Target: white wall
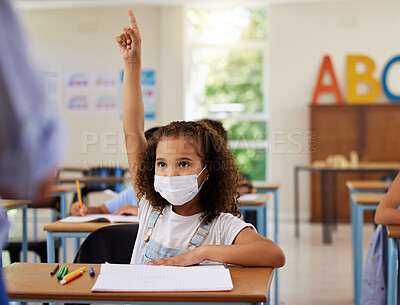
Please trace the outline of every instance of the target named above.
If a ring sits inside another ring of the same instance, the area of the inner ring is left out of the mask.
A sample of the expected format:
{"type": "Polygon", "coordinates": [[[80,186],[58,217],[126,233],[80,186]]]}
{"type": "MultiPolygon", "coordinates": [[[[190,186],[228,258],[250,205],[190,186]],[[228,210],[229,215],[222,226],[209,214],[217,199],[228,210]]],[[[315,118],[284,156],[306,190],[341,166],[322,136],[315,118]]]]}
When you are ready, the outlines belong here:
{"type": "MultiPolygon", "coordinates": [[[[114,37],[121,32],[124,25],[130,25],[127,13],[128,7],[121,7],[80,8],[22,11],[23,20],[38,59],[42,67],[58,70],[63,73],[72,72],[91,72],[114,71],[119,73],[123,68],[123,62],[114,37]]],[[[156,70],[157,107],[155,120],[146,120],[146,128],[162,125],[174,120],[183,120],[182,59],[182,8],[176,7],[161,8],[156,6],[144,7],[133,7],[140,27],[142,38],[142,68],[156,70]]],[[[126,159],[120,112],[108,114],[96,113],[92,111],[82,114],[72,114],[65,111],[64,99],[67,94],[63,91],[61,100],[63,112],[68,127],[69,137],[66,141],[69,147],[69,151],[66,155],[64,166],[90,167],[95,166],[126,166],[126,159]],[[86,144],[96,136],[99,140],[93,145],[86,144]]]]}
{"type": "MultiPolygon", "coordinates": [[[[331,54],[339,84],[343,91],[345,80],[345,55],[359,53],[368,55],[376,61],[380,78],[384,64],[400,51],[400,42],[397,38],[397,30],[400,26],[400,4],[393,1],[360,2],[339,2],[324,3],[276,4],[270,5],[270,91],[269,95],[271,119],[270,124],[271,147],[270,152],[271,180],[282,182],[280,195],[281,215],[285,217],[293,217],[293,169],[295,165],[309,163],[309,155],[306,151],[306,136],[309,129],[308,107],[323,55],[331,54]],[[302,143],[302,151],[298,153],[299,147],[292,139],[302,143]]],[[[79,69],[91,71],[113,70],[119,71],[123,66],[114,38],[128,21],[126,14],[127,7],[105,7],[57,10],[45,10],[23,11],[23,18],[39,59],[50,67],[65,71],[79,69]]],[[[133,7],[138,20],[143,38],[143,69],[156,69],[157,77],[157,107],[156,120],[146,122],[146,128],[184,118],[183,45],[183,7],[133,7]]],[[[115,131],[122,135],[120,116],[91,114],[84,115],[64,114],[70,129],[70,150],[64,165],[84,166],[86,161],[90,167],[95,162],[125,162],[125,156],[119,145],[117,153],[109,154],[102,153],[101,142],[90,148],[87,154],[82,153],[82,131],[102,132],[115,131]]],[[[301,215],[306,218],[309,214],[309,186],[307,174],[301,174],[301,215]]],[[[400,69],[394,67],[390,83],[394,92],[400,93],[395,87],[395,80],[400,79],[400,69]]]]}
{"type": "MultiPolygon", "coordinates": [[[[270,20],[271,32],[270,49],[271,53],[270,62],[270,79],[271,123],[270,127],[272,132],[304,132],[309,130],[309,106],[323,55],[330,54],[343,95],[345,96],[345,56],[349,54],[365,54],[374,59],[377,65],[376,77],[380,79],[384,65],[395,55],[400,53],[400,40],[396,38],[398,29],[400,25],[400,3],[383,1],[381,2],[344,2],[271,5],[270,10],[270,20]]],[[[280,201],[283,215],[293,215],[294,165],[299,164],[307,164],[310,156],[306,153],[287,153],[294,146],[288,144],[279,146],[285,153],[271,153],[272,179],[283,182],[280,201]]],[[[304,217],[309,216],[309,191],[308,174],[302,173],[301,178],[301,212],[304,217]]],[[[394,92],[400,94],[399,82],[400,68],[395,65],[392,70],[389,84],[394,92]]]]}

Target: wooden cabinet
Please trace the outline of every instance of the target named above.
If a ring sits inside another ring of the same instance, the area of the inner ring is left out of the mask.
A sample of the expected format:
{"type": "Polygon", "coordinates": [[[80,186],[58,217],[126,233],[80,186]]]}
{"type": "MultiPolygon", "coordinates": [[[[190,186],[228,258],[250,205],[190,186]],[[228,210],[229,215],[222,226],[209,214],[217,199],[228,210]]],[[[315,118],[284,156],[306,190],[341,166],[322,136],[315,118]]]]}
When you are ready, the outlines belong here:
{"type": "MultiPolygon", "coordinates": [[[[310,106],[310,129],[315,135],[315,149],[311,156],[311,162],[325,159],[331,154],[344,154],[348,160],[351,151],[357,151],[360,161],[380,162],[389,161],[400,161],[400,105],[391,103],[383,104],[359,105],[316,105],[310,106]]],[[[388,172],[380,173],[337,173],[337,222],[350,222],[350,207],[348,190],[344,183],[348,180],[377,180],[388,172]]],[[[312,173],[311,178],[311,222],[321,222],[320,179],[318,173],[312,173]]],[[[366,220],[372,220],[371,213],[366,216],[366,220]]]]}

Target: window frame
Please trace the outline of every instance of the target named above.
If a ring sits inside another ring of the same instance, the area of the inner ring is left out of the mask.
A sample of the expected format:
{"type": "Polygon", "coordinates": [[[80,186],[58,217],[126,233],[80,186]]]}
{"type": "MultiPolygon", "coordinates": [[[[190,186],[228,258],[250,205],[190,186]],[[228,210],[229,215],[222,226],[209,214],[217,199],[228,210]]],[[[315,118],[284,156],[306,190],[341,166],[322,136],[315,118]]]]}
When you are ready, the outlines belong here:
{"type": "MultiPolygon", "coordinates": [[[[192,51],[196,49],[207,48],[215,50],[223,50],[228,52],[239,50],[261,50],[263,58],[262,76],[263,98],[263,111],[258,113],[233,113],[228,115],[223,113],[211,113],[207,114],[207,118],[223,121],[227,119],[237,121],[264,122],[266,127],[267,135],[266,140],[228,140],[228,146],[232,149],[241,149],[245,148],[258,149],[265,149],[265,176],[263,180],[253,180],[256,182],[267,181],[271,171],[269,164],[270,159],[269,138],[269,128],[270,116],[269,97],[270,93],[269,82],[269,73],[270,69],[269,58],[269,32],[267,28],[267,36],[265,40],[251,40],[241,41],[234,43],[223,43],[219,44],[195,42],[190,42],[188,35],[188,11],[205,9],[228,10],[239,6],[248,9],[254,9],[265,10],[268,17],[268,7],[264,5],[242,2],[232,4],[208,4],[186,5],[183,11],[184,36],[183,41],[184,53],[184,69],[183,73],[184,77],[184,112],[185,120],[197,120],[205,118],[202,114],[197,114],[194,110],[195,104],[193,101],[190,86],[190,73],[192,65],[191,57],[192,51]]],[[[269,20],[267,17],[267,27],[269,26],[269,20]]]]}

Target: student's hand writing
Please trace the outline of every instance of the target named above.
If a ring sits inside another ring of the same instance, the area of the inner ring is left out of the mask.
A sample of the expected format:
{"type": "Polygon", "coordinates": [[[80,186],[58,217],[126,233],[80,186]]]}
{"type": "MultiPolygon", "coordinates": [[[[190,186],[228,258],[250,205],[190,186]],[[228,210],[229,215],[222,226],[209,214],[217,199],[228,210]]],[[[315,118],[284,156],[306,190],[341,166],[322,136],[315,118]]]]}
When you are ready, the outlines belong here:
{"type": "Polygon", "coordinates": [[[135,17],[132,10],[128,10],[128,14],[130,18],[131,27],[124,26],[123,33],[116,37],[116,40],[120,49],[121,54],[126,64],[130,65],[134,65],[140,63],[141,55],[141,38],[140,34],[135,17]]]}
{"type": "Polygon", "coordinates": [[[71,206],[70,212],[72,216],[85,216],[88,212],[88,207],[84,204],[82,204],[82,208],[80,208],[80,205],[78,201],[76,202],[74,202],[71,206]]]}
{"type": "Polygon", "coordinates": [[[193,250],[188,251],[184,253],[174,257],[165,258],[152,261],[148,262],[147,265],[155,265],[176,266],[187,266],[199,264],[205,260],[204,249],[204,247],[199,247],[193,250]]]}
{"type": "Polygon", "coordinates": [[[134,215],[134,216],[138,215],[138,207],[127,204],[116,210],[113,214],[114,215],[134,215]]]}

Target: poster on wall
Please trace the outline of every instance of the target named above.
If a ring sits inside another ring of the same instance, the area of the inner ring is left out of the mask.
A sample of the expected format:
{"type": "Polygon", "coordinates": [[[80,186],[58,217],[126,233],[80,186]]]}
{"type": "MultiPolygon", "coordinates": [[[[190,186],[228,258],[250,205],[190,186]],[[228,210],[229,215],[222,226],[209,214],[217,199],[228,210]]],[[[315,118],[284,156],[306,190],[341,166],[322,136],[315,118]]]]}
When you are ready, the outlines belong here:
{"type": "Polygon", "coordinates": [[[116,95],[114,94],[99,94],[101,95],[96,95],[94,99],[94,108],[96,112],[104,112],[102,113],[109,112],[116,112],[118,108],[118,100],[116,95]]]}
{"type": "Polygon", "coordinates": [[[77,90],[88,89],[90,86],[90,74],[86,72],[70,72],[65,74],[65,86],[66,90],[77,90]]]}
{"type": "MultiPolygon", "coordinates": [[[[155,72],[154,70],[141,70],[141,82],[143,101],[144,105],[145,117],[147,119],[155,119],[156,105],[155,72]]],[[[122,90],[123,76],[124,72],[122,70],[121,75],[121,96],[120,100],[122,105],[122,90]]],[[[122,106],[121,108],[121,120],[122,118],[122,106]]]]}
{"type": "Polygon", "coordinates": [[[93,73],[93,80],[92,82],[94,89],[105,90],[115,90],[117,89],[118,81],[118,74],[115,72],[95,72],[97,73],[93,73]]]}
{"type": "Polygon", "coordinates": [[[72,95],[67,95],[66,100],[66,111],[70,113],[84,113],[88,112],[89,108],[89,96],[84,94],[80,95],[76,94],[70,94],[72,95]]]}
{"type": "Polygon", "coordinates": [[[155,117],[156,98],[155,93],[156,93],[155,88],[155,71],[153,70],[142,70],[141,75],[142,93],[143,97],[145,114],[145,118],[150,119],[154,119],[155,117]]]}
{"type": "Polygon", "coordinates": [[[61,75],[60,71],[56,70],[41,70],[40,72],[43,77],[43,78],[46,94],[50,104],[55,107],[60,111],[61,111],[61,94],[62,90],[61,75]]]}

